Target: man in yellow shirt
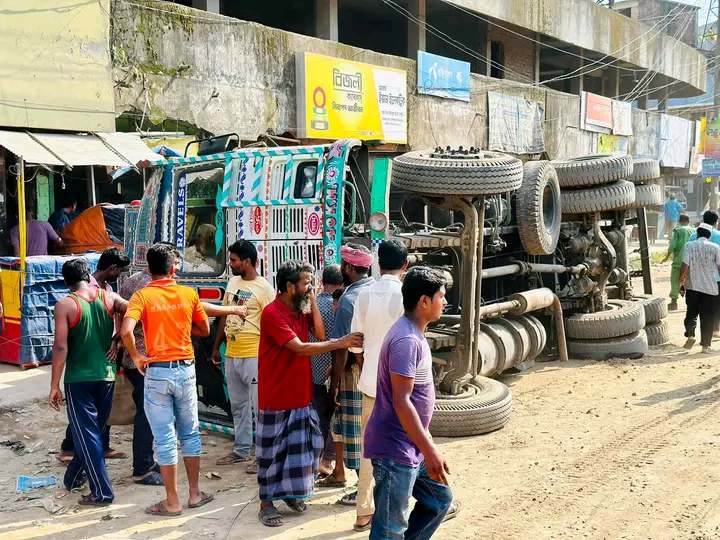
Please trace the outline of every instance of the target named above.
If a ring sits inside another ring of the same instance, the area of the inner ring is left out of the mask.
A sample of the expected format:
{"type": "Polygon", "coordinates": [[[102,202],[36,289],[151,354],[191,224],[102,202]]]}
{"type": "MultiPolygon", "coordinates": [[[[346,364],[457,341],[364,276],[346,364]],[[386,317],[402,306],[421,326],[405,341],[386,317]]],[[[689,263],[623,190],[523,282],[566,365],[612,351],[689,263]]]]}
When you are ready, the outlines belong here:
{"type": "Polygon", "coordinates": [[[263,309],[275,299],[275,290],[269,282],[257,273],[257,251],[252,241],[240,240],[229,246],[229,264],[233,274],[228,283],[224,300],[224,305],[243,305],[247,307],[247,315],[243,318],[236,316],[228,316],[220,319],[213,354],[213,362],[220,364],[220,347],[224,340],[226,344],[224,369],[233,419],[235,435],[232,452],[216,461],[218,465],[226,465],[248,461],[246,471],[251,474],[256,473],[256,466],[251,456],[253,439],[253,409],[257,416],[258,404],[257,382],[258,372],[258,352],[260,336],[260,319],[263,309]]]}

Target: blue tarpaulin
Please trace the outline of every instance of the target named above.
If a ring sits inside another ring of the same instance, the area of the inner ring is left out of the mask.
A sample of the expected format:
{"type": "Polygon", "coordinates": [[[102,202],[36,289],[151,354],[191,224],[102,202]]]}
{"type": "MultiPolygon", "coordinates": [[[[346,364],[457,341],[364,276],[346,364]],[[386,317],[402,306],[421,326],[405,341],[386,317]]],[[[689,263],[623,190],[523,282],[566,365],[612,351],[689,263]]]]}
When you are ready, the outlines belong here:
{"type": "MultiPolygon", "coordinates": [[[[21,301],[21,339],[20,358],[22,363],[44,362],[50,360],[54,333],[53,309],[55,304],[69,293],[62,277],[61,271],[63,263],[78,256],[35,256],[26,258],[26,273],[23,294],[21,301]]],[[[96,253],[82,255],[88,262],[92,273],[95,268],[100,255],[96,253]]],[[[15,257],[0,257],[0,266],[16,266],[20,260],[15,257]]]]}

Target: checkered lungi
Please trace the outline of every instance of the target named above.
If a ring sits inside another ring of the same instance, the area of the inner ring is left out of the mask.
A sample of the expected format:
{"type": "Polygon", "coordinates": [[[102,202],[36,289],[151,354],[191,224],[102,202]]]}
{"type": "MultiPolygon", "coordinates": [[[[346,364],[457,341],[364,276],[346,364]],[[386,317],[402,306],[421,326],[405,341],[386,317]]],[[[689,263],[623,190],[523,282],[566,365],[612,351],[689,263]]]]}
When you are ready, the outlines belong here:
{"type": "Polygon", "coordinates": [[[313,494],[314,481],[323,447],[323,441],[317,415],[311,405],[303,408],[278,411],[258,411],[256,442],[256,454],[258,469],[259,496],[261,501],[270,501],[286,499],[306,499],[313,494]]]}
{"type": "Polygon", "coordinates": [[[333,440],[344,444],[344,463],[346,468],[356,470],[360,467],[362,435],[361,426],[362,402],[362,394],[358,389],[359,370],[357,365],[353,365],[351,370],[345,372],[341,380],[338,395],[338,400],[340,407],[336,408],[333,419],[333,440]]]}

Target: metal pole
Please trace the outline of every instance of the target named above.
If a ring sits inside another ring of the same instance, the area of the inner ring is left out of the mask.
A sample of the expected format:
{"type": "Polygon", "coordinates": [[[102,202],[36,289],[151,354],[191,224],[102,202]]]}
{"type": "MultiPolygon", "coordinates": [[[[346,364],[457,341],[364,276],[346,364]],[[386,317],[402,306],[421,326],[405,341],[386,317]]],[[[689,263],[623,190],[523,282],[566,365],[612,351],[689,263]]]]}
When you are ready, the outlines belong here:
{"type": "MultiPolygon", "coordinates": [[[[720,5],[717,9],[716,28],[716,43],[714,53],[714,60],[716,61],[714,81],[720,80],[720,62],[716,62],[720,56],[720,30],[720,5]]],[[[711,191],[709,203],[709,209],[717,212],[719,207],[718,188],[718,183],[720,182],[720,178],[714,176],[711,183],[711,191]]],[[[720,105],[720,96],[718,92],[714,92],[713,101],[715,111],[720,105]]]]}
{"type": "Polygon", "coordinates": [[[18,171],[17,176],[17,188],[19,243],[19,250],[21,281],[21,292],[25,281],[25,271],[27,251],[27,234],[26,207],[24,183],[24,161],[22,157],[18,157],[17,164],[18,171]]]}
{"type": "Polygon", "coordinates": [[[91,194],[92,205],[95,206],[96,204],[96,190],[95,181],[94,168],[92,165],[90,168],[91,186],[92,196],[91,194]]]}
{"type": "Polygon", "coordinates": [[[650,259],[648,235],[646,217],[646,209],[645,207],[637,209],[637,216],[638,234],[640,246],[641,267],[642,267],[644,293],[649,295],[653,294],[650,264],[650,259]]]}

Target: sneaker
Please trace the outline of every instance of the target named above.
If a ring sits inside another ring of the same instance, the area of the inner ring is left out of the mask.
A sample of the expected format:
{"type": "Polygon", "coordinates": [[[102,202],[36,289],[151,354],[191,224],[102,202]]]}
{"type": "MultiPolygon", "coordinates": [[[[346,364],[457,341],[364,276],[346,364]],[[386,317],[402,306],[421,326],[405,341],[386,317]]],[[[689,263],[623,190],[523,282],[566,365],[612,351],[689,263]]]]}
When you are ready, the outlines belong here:
{"type": "Polygon", "coordinates": [[[685,344],[682,346],[686,349],[689,350],[692,348],[696,341],[694,337],[688,337],[686,340],[685,344]]]}
{"type": "Polygon", "coordinates": [[[678,307],[677,300],[672,300],[668,305],[668,309],[669,311],[673,311],[678,310],[678,307]]]}
{"type": "Polygon", "coordinates": [[[715,351],[709,346],[706,346],[702,347],[702,354],[715,354],[715,351]]]}

